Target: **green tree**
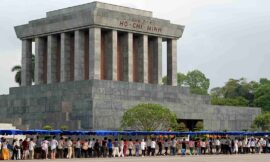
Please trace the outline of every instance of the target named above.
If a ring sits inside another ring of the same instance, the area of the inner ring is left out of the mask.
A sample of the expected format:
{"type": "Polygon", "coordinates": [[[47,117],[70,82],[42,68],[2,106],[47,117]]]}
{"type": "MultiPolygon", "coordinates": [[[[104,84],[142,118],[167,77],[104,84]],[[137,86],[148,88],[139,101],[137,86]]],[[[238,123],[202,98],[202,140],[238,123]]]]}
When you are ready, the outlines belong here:
{"type": "Polygon", "coordinates": [[[53,126],[52,126],[48,124],[46,125],[44,125],[43,128],[45,130],[53,130],[53,126]]]}
{"type": "Polygon", "coordinates": [[[185,132],[183,131],[188,131],[188,128],[187,128],[185,123],[184,122],[180,122],[176,128],[177,131],[180,131],[185,132]]]}
{"type": "Polygon", "coordinates": [[[204,128],[203,122],[202,121],[198,121],[195,125],[195,126],[194,130],[197,131],[202,131],[204,128]]]}
{"type": "MultiPolygon", "coordinates": [[[[186,75],[182,73],[177,73],[177,85],[179,86],[183,86],[185,82],[186,78],[186,75]]],[[[162,79],[162,84],[166,85],[167,83],[167,76],[164,76],[162,79]]]]}
{"type": "Polygon", "coordinates": [[[255,106],[261,107],[264,111],[270,111],[270,81],[266,79],[262,79],[261,78],[260,83],[259,87],[255,90],[254,94],[255,96],[254,102],[255,106]]]}
{"type": "Polygon", "coordinates": [[[241,97],[237,97],[232,99],[233,98],[224,98],[212,97],[211,100],[211,104],[214,105],[219,105],[234,106],[248,106],[248,100],[244,99],[246,98],[241,97]]]}
{"type": "Polygon", "coordinates": [[[218,87],[214,88],[210,91],[211,99],[211,103],[215,105],[219,105],[238,106],[254,106],[254,100],[255,98],[254,93],[258,88],[260,85],[260,83],[254,81],[248,82],[247,82],[245,78],[242,78],[238,79],[229,79],[223,87],[218,87]]]}
{"type": "Polygon", "coordinates": [[[268,113],[264,113],[256,117],[253,122],[253,128],[254,126],[254,125],[258,128],[262,129],[264,131],[269,131],[270,129],[270,112],[266,112],[268,113]]]}
{"type": "Polygon", "coordinates": [[[21,66],[19,65],[14,65],[16,66],[12,67],[11,71],[13,72],[17,72],[15,74],[15,82],[19,84],[20,86],[21,84],[21,66]]]}
{"type": "Polygon", "coordinates": [[[62,125],[60,129],[63,130],[68,130],[68,126],[66,125],[62,125]]]}
{"type": "Polygon", "coordinates": [[[197,70],[193,70],[193,71],[188,72],[186,76],[185,85],[189,86],[190,88],[191,93],[203,95],[207,95],[208,94],[208,90],[210,85],[210,81],[201,71],[197,70]]]}
{"type": "Polygon", "coordinates": [[[177,122],[175,113],[172,113],[169,109],[158,104],[154,104],[148,103],[146,104],[140,104],[126,111],[123,116],[121,122],[122,127],[125,128],[139,130],[153,131],[156,130],[167,130],[171,128],[175,129],[177,122]]]}
{"type": "MultiPolygon", "coordinates": [[[[15,82],[19,84],[20,86],[21,84],[21,65],[14,65],[16,66],[12,67],[11,71],[13,72],[17,72],[15,74],[15,82]]],[[[32,54],[32,62],[31,73],[32,81],[34,81],[34,74],[35,60],[35,55],[32,54]]]]}

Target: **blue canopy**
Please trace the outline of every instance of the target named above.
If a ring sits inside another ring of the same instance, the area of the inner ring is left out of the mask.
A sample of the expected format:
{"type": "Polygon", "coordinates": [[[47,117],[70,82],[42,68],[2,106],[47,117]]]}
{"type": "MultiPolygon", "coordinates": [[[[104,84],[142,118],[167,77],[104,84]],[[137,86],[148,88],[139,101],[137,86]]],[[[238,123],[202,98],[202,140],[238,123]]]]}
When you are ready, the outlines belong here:
{"type": "Polygon", "coordinates": [[[157,135],[174,135],[178,136],[185,135],[195,136],[202,135],[223,135],[221,136],[230,135],[237,136],[241,135],[254,136],[261,136],[270,135],[270,132],[254,132],[234,131],[225,132],[211,131],[207,131],[187,132],[181,132],[161,131],[122,131],[102,130],[85,131],[81,130],[71,130],[67,131],[57,130],[43,130],[36,129],[32,130],[24,130],[26,131],[20,130],[0,130],[0,135],[86,135],[107,136],[114,136],[123,135],[130,136],[157,135]]]}

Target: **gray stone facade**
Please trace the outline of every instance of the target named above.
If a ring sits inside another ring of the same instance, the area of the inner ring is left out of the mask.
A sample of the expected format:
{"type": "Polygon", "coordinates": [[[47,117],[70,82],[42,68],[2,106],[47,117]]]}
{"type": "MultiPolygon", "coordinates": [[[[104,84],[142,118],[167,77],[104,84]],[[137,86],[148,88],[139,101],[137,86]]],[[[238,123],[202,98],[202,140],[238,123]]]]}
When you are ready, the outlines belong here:
{"type": "Polygon", "coordinates": [[[218,106],[209,105],[210,100],[209,96],[205,96],[190,94],[189,89],[182,87],[177,87],[162,85],[113,81],[97,80],[88,80],[86,81],[80,81],[42,85],[37,85],[29,87],[10,88],[10,95],[4,96],[0,96],[0,122],[6,121],[12,119],[11,121],[21,119],[20,125],[13,123],[17,126],[25,128],[42,128],[43,125],[49,124],[54,126],[54,128],[59,128],[63,125],[68,125],[70,129],[119,129],[120,125],[120,121],[124,111],[140,103],[156,103],[161,104],[167,107],[172,111],[176,113],[178,119],[188,119],[203,120],[205,129],[210,130],[241,130],[250,128],[251,123],[255,116],[261,113],[261,109],[257,108],[218,106]]]}

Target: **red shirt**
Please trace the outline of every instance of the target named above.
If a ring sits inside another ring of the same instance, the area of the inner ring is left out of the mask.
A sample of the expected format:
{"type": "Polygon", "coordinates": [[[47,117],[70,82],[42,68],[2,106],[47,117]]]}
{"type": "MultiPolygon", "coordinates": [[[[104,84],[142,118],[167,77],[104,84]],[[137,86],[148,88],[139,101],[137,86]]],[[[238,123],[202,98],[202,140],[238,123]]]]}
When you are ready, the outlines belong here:
{"type": "Polygon", "coordinates": [[[29,142],[25,140],[22,142],[23,150],[29,150],[29,142]]]}

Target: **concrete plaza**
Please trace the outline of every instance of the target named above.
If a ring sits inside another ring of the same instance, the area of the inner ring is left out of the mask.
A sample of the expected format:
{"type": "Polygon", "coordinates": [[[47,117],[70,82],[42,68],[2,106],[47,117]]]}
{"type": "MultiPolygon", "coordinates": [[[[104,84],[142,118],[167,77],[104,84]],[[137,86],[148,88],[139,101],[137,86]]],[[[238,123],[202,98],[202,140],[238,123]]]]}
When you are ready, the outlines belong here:
{"type": "Polygon", "coordinates": [[[183,157],[179,156],[171,157],[147,157],[141,158],[143,157],[121,158],[110,158],[90,159],[67,159],[47,160],[32,160],[30,161],[35,162],[44,161],[42,162],[51,161],[64,162],[68,161],[77,162],[83,162],[87,161],[96,162],[165,162],[163,161],[172,162],[180,162],[178,161],[185,162],[268,162],[270,158],[270,154],[259,154],[253,155],[249,154],[251,155],[217,155],[207,156],[209,155],[203,156],[189,156],[183,157]]]}

